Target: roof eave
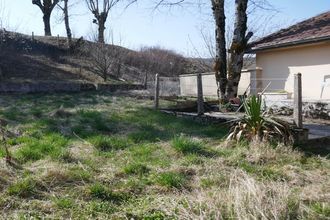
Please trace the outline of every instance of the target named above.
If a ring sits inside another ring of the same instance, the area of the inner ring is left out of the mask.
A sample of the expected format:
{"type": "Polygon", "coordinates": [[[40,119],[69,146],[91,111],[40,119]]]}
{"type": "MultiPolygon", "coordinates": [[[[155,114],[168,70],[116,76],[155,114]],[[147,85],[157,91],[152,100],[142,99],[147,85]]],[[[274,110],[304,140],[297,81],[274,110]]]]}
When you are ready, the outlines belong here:
{"type": "Polygon", "coordinates": [[[261,47],[255,46],[248,50],[246,53],[254,53],[267,50],[274,49],[282,48],[287,47],[296,46],[304,44],[309,44],[322,42],[326,41],[330,41],[330,36],[324,36],[326,37],[314,38],[310,39],[306,39],[298,41],[284,43],[261,47]]]}

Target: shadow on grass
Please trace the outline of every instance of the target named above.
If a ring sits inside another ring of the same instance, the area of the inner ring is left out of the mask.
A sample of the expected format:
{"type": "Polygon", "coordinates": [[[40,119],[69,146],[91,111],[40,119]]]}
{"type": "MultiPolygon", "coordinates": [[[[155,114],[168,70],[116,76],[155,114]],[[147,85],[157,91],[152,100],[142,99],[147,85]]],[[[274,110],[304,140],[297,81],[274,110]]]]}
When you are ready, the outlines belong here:
{"type": "Polygon", "coordinates": [[[128,123],[131,123],[139,127],[139,132],[144,132],[150,136],[156,137],[160,140],[168,140],[175,136],[179,134],[183,134],[189,136],[217,138],[221,139],[226,135],[228,131],[225,127],[218,125],[204,125],[194,121],[188,119],[178,118],[174,116],[165,114],[160,112],[145,108],[139,108],[133,115],[133,113],[125,115],[122,119],[128,123]]]}
{"type": "Polygon", "coordinates": [[[330,158],[330,137],[328,137],[324,138],[311,140],[308,140],[306,143],[297,145],[295,147],[299,150],[305,153],[306,157],[307,156],[319,155],[325,157],[330,158]]]}
{"type": "Polygon", "coordinates": [[[192,154],[202,156],[209,157],[213,157],[218,156],[218,152],[211,150],[213,149],[208,149],[202,142],[194,140],[188,137],[183,136],[179,136],[172,139],[171,144],[172,147],[177,151],[182,153],[186,155],[192,154]]]}
{"type": "Polygon", "coordinates": [[[25,95],[21,97],[13,96],[8,96],[9,103],[15,102],[15,106],[8,108],[4,102],[0,113],[0,117],[24,126],[25,133],[29,136],[52,134],[60,134],[69,139],[76,139],[76,135],[82,138],[87,139],[100,135],[117,135],[122,136],[135,143],[152,143],[160,141],[169,141],[174,137],[182,134],[188,136],[204,138],[222,139],[227,133],[227,128],[219,125],[204,125],[188,119],[179,118],[156,111],[146,107],[141,107],[144,102],[128,102],[131,100],[121,100],[121,97],[116,98],[118,105],[112,110],[112,103],[109,109],[105,108],[96,110],[90,109],[94,104],[100,102],[99,104],[110,103],[113,98],[110,94],[88,93],[81,93],[79,94],[51,94],[25,95]],[[64,104],[71,107],[73,111],[68,114],[64,117],[49,114],[64,104]],[[134,110],[126,109],[126,105],[134,108],[134,110]],[[120,107],[124,110],[117,110],[116,107],[120,107]],[[15,101],[11,101],[11,97],[15,99],[15,101]],[[86,104],[88,105],[86,110],[86,104]]]}

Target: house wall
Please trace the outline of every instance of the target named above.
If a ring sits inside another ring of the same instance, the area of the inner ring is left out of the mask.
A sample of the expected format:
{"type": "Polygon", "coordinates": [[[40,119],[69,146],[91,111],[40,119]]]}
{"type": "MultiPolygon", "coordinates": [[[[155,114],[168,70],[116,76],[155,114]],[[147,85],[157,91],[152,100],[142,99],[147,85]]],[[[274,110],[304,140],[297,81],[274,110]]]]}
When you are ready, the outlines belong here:
{"type": "Polygon", "coordinates": [[[267,91],[268,92],[286,91],[293,94],[294,80],[294,74],[298,73],[302,73],[303,99],[320,99],[322,88],[322,82],[326,82],[323,92],[322,99],[330,99],[330,42],[326,42],[326,43],[282,49],[272,50],[261,52],[257,52],[256,57],[256,61],[257,67],[262,68],[262,76],[260,80],[262,81],[262,87],[265,88],[270,81],[271,84],[267,91]]]}
{"type": "MultiPolygon", "coordinates": [[[[180,75],[180,92],[181,96],[197,96],[197,75],[195,74],[188,74],[186,75],[180,75]]],[[[213,73],[203,73],[202,75],[203,93],[204,96],[215,97],[217,97],[217,87],[216,83],[215,74],[213,73]]],[[[242,95],[247,89],[251,81],[251,77],[255,77],[255,70],[243,70],[241,75],[241,79],[239,85],[238,91],[238,95],[242,95]]]]}

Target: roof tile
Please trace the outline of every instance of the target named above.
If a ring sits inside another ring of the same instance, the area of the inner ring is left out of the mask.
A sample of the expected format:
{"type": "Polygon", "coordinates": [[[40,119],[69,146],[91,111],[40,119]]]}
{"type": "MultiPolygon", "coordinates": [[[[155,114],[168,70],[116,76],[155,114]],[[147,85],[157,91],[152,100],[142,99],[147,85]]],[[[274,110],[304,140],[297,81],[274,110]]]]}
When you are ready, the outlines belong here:
{"type": "Polygon", "coordinates": [[[252,51],[260,50],[289,45],[320,40],[330,40],[330,10],[317,16],[311,18],[279,31],[269,35],[251,43],[250,44],[250,48],[252,48],[252,51]]]}

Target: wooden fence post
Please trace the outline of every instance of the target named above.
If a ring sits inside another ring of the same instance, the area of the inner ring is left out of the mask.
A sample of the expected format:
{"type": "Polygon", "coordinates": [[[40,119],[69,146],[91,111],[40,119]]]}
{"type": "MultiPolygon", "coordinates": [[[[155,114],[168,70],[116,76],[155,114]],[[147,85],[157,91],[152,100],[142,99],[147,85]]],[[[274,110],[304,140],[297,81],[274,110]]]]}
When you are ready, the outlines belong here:
{"type": "Polygon", "coordinates": [[[198,98],[197,102],[198,110],[198,115],[203,115],[204,113],[204,108],[203,91],[202,78],[202,74],[200,73],[198,74],[197,75],[197,88],[198,98]]]}
{"type": "Polygon", "coordinates": [[[156,110],[159,108],[159,74],[156,74],[155,79],[155,93],[154,102],[154,106],[156,110]]]}
{"type": "Polygon", "coordinates": [[[57,35],[57,44],[59,48],[60,46],[60,42],[59,35],[57,35]]]}
{"type": "Polygon", "coordinates": [[[302,115],[302,86],[301,73],[299,73],[294,75],[294,121],[295,125],[299,128],[303,128],[302,115]]]}

